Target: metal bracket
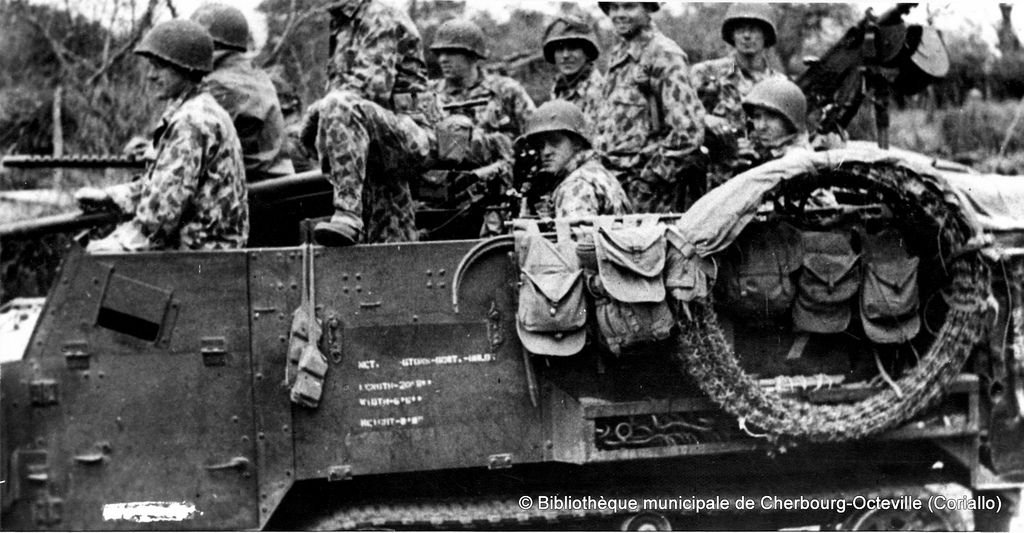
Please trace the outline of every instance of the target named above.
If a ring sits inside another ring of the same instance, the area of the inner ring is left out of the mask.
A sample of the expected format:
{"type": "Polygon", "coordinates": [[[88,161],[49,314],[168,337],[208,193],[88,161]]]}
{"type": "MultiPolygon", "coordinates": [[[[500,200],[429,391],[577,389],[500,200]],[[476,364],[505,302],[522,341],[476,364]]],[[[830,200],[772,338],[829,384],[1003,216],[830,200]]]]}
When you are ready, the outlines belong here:
{"type": "Polygon", "coordinates": [[[324,329],[327,351],[333,364],[340,364],[343,358],[342,341],[342,325],[339,317],[331,312],[326,321],[326,327],[324,329]]]}
{"type": "Polygon", "coordinates": [[[87,370],[90,366],[90,354],[88,350],[88,343],[85,341],[72,341],[64,343],[62,347],[62,353],[65,358],[67,368],[71,370],[87,370]]]}
{"type": "Polygon", "coordinates": [[[332,466],[328,468],[328,476],[327,478],[329,482],[348,480],[352,479],[352,470],[350,465],[341,465],[337,466],[332,466]]]}
{"type": "Polygon", "coordinates": [[[488,457],[488,469],[491,470],[512,468],[513,462],[512,454],[495,454],[488,457]]]}
{"type": "Polygon", "coordinates": [[[488,321],[487,325],[488,339],[492,350],[496,350],[504,341],[504,331],[502,325],[502,315],[498,308],[496,301],[491,300],[490,304],[490,308],[488,312],[488,321]]]}
{"type": "Polygon", "coordinates": [[[57,381],[53,379],[34,379],[29,384],[29,392],[31,405],[35,407],[43,407],[55,405],[59,404],[59,393],[57,381]]]}
{"type": "Polygon", "coordinates": [[[94,447],[94,451],[73,456],[73,459],[78,463],[88,465],[96,465],[101,464],[106,457],[112,452],[112,448],[109,442],[102,441],[96,443],[94,447]]]}
{"type": "Polygon", "coordinates": [[[224,337],[206,337],[201,339],[201,352],[204,366],[225,366],[227,357],[226,340],[224,337]]]}
{"type": "Polygon", "coordinates": [[[209,471],[222,470],[229,470],[233,469],[242,470],[246,470],[250,464],[250,460],[246,457],[242,456],[238,456],[232,458],[226,462],[212,465],[205,465],[204,468],[209,471]]]}

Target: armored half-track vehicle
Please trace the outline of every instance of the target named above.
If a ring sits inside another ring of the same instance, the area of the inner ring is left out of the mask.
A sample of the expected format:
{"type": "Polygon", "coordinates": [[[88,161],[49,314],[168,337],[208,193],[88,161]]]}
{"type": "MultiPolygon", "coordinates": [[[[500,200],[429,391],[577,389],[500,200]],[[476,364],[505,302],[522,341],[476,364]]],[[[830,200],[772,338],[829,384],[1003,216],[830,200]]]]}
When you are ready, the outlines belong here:
{"type": "Polygon", "coordinates": [[[766,528],[815,525],[853,529],[964,529],[1008,520],[1024,474],[1022,442],[1022,250],[1024,190],[1014,179],[941,169],[922,155],[855,147],[778,160],[736,177],[678,216],[517,222],[515,235],[483,241],[453,241],[329,248],[301,245],[196,253],[69,254],[52,288],[21,360],[3,365],[3,525],[17,530],[473,528],[766,528]],[[317,322],[294,327],[305,309],[317,322]]]}
{"type": "MultiPolygon", "coordinates": [[[[1024,483],[1024,190],[1018,178],[988,176],[912,153],[852,143],[841,149],[794,154],[743,172],[677,215],[561,220],[516,219],[511,236],[324,249],[306,242],[307,219],[330,214],[330,189],[320,176],[306,175],[255,184],[250,190],[253,230],[249,248],[235,251],[87,255],[73,247],[42,304],[18,299],[4,308],[0,327],[18,331],[24,355],[0,366],[1,527],[16,530],[406,529],[820,529],[1006,530],[1024,483]]],[[[924,32],[892,32],[893,21],[881,16],[859,27],[800,81],[824,124],[843,126],[868,89],[879,90],[891,63],[908,60],[906,41],[925,42],[924,32]],[[865,41],[894,48],[864,63],[865,41]]],[[[69,217],[0,228],[0,239],[93,225],[97,220],[69,217]]],[[[426,218],[442,221],[451,214],[436,209],[426,218]]]]}

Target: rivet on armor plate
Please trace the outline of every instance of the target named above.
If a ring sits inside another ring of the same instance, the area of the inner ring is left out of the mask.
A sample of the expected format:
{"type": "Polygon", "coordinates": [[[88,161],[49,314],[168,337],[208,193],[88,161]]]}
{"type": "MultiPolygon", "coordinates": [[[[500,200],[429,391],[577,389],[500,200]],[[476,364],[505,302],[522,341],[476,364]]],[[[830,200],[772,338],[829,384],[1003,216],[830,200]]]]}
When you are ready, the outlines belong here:
{"type": "Polygon", "coordinates": [[[433,274],[432,270],[427,270],[426,273],[427,276],[429,277],[433,275],[433,274]]]}
{"type": "Polygon", "coordinates": [[[430,281],[429,280],[426,284],[427,289],[428,288],[432,288],[433,287],[433,283],[430,281]]]}
{"type": "Polygon", "coordinates": [[[445,275],[445,269],[439,269],[438,271],[438,275],[441,276],[445,275]]]}
{"type": "Polygon", "coordinates": [[[346,273],[342,273],[341,278],[343,281],[347,281],[348,279],[348,274],[346,273]]]}
{"type": "Polygon", "coordinates": [[[443,289],[444,288],[446,287],[446,283],[442,281],[438,283],[438,287],[443,289]]]}
{"type": "Polygon", "coordinates": [[[361,280],[361,273],[358,273],[358,271],[355,275],[355,279],[357,280],[361,280]]]}
{"type": "Polygon", "coordinates": [[[556,315],[557,311],[557,309],[553,307],[549,309],[549,314],[553,317],[556,315]]]}
{"type": "Polygon", "coordinates": [[[414,322],[418,322],[419,320],[419,319],[418,315],[413,315],[412,320],[414,322]]]}

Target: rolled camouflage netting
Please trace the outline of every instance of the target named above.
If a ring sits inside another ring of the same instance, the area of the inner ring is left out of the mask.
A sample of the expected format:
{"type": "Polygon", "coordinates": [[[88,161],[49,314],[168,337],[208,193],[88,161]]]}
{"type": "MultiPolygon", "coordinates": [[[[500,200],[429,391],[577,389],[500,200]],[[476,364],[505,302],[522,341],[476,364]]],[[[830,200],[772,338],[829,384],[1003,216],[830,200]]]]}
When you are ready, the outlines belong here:
{"type": "Polygon", "coordinates": [[[678,360],[684,370],[695,378],[704,392],[723,409],[739,419],[741,426],[765,432],[770,440],[778,443],[783,437],[816,442],[835,442],[863,438],[904,423],[934,403],[956,377],[986,329],[987,299],[990,293],[989,272],[978,251],[964,251],[974,233],[969,217],[953,194],[949,194],[937,178],[916,173],[903,166],[887,163],[841,162],[833,167],[809,172],[776,187],[788,187],[796,183],[808,189],[829,185],[857,186],[879,191],[901,224],[928,224],[938,239],[938,257],[950,278],[944,290],[949,306],[944,322],[927,351],[907,374],[896,382],[902,394],[890,386],[854,404],[817,405],[783,397],[774,391],[763,389],[740,365],[732,346],[726,340],[710,300],[695,303],[692,307],[693,321],[680,321],[678,360]]]}

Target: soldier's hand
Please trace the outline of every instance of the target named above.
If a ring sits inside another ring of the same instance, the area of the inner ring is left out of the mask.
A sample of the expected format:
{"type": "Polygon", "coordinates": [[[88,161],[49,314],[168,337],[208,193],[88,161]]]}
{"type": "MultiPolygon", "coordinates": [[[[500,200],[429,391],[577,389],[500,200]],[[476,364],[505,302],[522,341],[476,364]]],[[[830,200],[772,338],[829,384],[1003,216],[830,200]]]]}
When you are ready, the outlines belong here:
{"type": "Polygon", "coordinates": [[[117,210],[117,206],[107,191],[103,189],[92,187],[84,187],[75,192],[74,197],[79,206],[84,212],[89,213],[109,211],[113,211],[117,210]]]}
{"type": "Polygon", "coordinates": [[[706,128],[721,139],[729,139],[735,137],[735,130],[728,120],[718,116],[707,114],[704,118],[706,128]]]}
{"type": "Polygon", "coordinates": [[[307,111],[303,118],[301,129],[299,135],[299,139],[302,146],[312,154],[317,154],[316,141],[319,127],[320,109],[315,102],[307,111]]]}
{"type": "Polygon", "coordinates": [[[131,157],[137,160],[142,160],[147,161],[155,159],[155,151],[152,143],[149,139],[139,136],[134,136],[125,146],[121,152],[126,156],[131,157]]]}

